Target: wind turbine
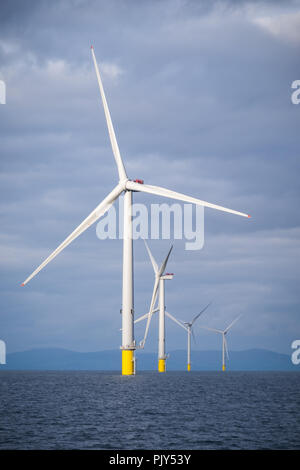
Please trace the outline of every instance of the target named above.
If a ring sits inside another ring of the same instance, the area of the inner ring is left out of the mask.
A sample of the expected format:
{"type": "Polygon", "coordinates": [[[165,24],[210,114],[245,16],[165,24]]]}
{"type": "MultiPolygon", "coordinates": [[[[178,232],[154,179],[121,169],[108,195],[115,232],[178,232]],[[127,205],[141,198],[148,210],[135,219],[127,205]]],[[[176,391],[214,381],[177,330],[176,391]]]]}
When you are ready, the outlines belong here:
{"type": "Polygon", "coordinates": [[[194,332],[192,328],[194,324],[200,316],[208,308],[211,303],[211,301],[206,307],[197,314],[190,322],[187,322],[183,321],[182,323],[187,326],[186,327],[188,333],[187,350],[187,370],[190,371],[191,369],[191,336],[192,334],[195,341],[194,332]]]}
{"type": "Polygon", "coordinates": [[[159,318],[158,341],[158,372],[166,372],[166,360],[167,358],[165,350],[165,284],[164,286],[165,281],[173,279],[174,273],[164,273],[173,246],[172,245],[166,257],[159,268],[146,241],[144,240],[145,245],[149,255],[155,275],[155,279],[150,308],[149,313],[139,318],[136,322],[146,318],[150,319],[147,323],[144,338],[141,343],[141,346],[144,347],[152,315],[157,310],[153,310],[154,305],[157,297],[157,292],[159,295],[159,299],[158,303],[159,307],[159,318]]]}
{"type": "Polygon", "coordinates": [[[91,45],[91,51],[99,87],[110,139],[112,149],[118,170],[119,182],[115,187],[104,199],[64,241],[45,259],[21,285],[24,286],[64,249],[75,239],[86,230],[108,211],[118,197],[124,192],[124,209],[123,220],[124,224],[123,237],[123,272],[122,295],[122,375],[134,375],[134,352],[136,345],[134,338],[134,316],[133,293],[133,253],[132,230],[132,192],[143,192],[191,203],[246,217],[250,217],[247,214],[213,204],[176,192],[161,187],[143,184],[143,180],[137,179],[133,181],[128,178],[123,161],[121,157],[112,122],[105,95],[93,47],[91,45]]]}
{"type": "Polygon", "coordinates": [[[226,336],[231,327],[235,324],[242,315],[239,315],[236,319],[232,321],[228,327],[224,330],[220,330],[203,326],[199,327],[201,328],[212,331],[217,333],[222,334],[222,371],[225,371],[226,367],[225,362],[225,352],[226,350],[227,359],[229,359],[229,356],[227,343],[226,336]]]}

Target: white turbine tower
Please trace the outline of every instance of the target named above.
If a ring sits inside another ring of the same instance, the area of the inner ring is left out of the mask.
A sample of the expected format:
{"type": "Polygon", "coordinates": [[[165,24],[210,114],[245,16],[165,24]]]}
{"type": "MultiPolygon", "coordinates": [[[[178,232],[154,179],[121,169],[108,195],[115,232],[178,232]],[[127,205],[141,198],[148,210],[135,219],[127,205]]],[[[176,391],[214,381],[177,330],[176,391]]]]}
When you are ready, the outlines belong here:
{"type": "Polygon", "coordinates": [[[235,214],[246,217],[250,217],[247,214],[219,206],[160,187],[148,185],[144,185],[142,180],[130,180],[127,175],[117,142],[100,75],[93,48],[91,47],[92,56],[95,68],[110,139],[111,144],[118,171],[119,181],[115,187],[104,199],[72,233],[59,245],[21,285],[24,286],[40,271],[76,238],[86,230],[108,211],[118,197],[124,192],[124,212],[123,219],[124,223],[123,238],[123,273],[122,296],[122,374],[127,375],[134,375],[134,352],[136,345],[134,338],[134,317],[133,294],[133,255],[132,232],[132,192],[143,192],[192,203],[235,214]]]}
{"type": "Polygon", "coordinates": [[[225,371],[226,367],[225,360],[225,352],[226,350],[227,359],[229,359],[229,356],[227,343],[226,336],[231,327],[237,322],[242,315],[239,315],[236,319],[232,321],[228,327],[224,330],[220,330],[203,326],[199,327],[201,328],[218,333],[222,335],[222,371],[225,371]]]}

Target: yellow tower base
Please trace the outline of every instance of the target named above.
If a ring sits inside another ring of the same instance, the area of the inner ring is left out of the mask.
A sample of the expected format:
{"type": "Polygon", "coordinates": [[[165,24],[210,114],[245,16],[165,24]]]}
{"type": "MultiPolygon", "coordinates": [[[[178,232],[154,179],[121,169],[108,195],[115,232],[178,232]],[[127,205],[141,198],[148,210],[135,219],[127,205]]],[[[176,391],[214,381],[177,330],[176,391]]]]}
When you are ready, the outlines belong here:
{"type": "Polygon", "coordinates": [[[133,375],[135,374],[134,365],[134,350],[124,350],[126,349],[122,350],[122,375],[133,375]]]}
{"type": "Polygon", "coordinates": [[[165,359],[159,359],[158,364],[158,371],[161,372],[166,372],[166,363],[165,359]]]}
{"type": "Polygon", "coordinates": [[[222,365],[222,370],[225,371],[225,364],[222,365]]]}
{"type": "Polygon", "coordinates": [[[190,371],[191,371],[191,365],[189,362],[187,365],[187,370],[190,371]]]}

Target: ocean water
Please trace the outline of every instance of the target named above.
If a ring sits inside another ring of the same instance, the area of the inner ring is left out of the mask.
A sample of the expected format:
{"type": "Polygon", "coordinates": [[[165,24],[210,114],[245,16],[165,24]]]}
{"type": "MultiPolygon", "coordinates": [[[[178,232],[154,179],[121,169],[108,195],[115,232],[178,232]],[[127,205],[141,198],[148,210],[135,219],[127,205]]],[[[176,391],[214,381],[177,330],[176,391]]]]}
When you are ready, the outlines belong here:
{"type": "Polygon", "coordinates": [[[300,449],[300,372],[168,372],[164,375],[153,372],[139,372],[135,377],[123,377],[118,373],[73,371],[67,372],[39,371],[0,371],[0,449],[197,449],[300,449]]]}

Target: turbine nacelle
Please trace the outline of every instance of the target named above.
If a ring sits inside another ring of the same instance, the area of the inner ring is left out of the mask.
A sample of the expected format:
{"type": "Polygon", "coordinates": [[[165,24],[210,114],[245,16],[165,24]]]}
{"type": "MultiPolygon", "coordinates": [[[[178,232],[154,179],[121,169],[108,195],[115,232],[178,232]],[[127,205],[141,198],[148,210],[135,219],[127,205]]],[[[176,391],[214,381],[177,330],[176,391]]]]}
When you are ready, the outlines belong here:
{"type": "Polygon", "coordinates": [[[174,275],[173,273],[167,273],[163,274],[160,278],[160,279],[165,280],[172,280],[174,275]]]}
{"type": "MultiPolygon", "coordinates": [[[[128,182],[130,182],[135,183],[139,185],[143,185],[144,184],[144,180],[140,179],[130,180],[132,179],[128,179],[124,181],[125,185],[125,190],[128,190],[127,186],[126,188],[128,182]]],[[[135,189],[130,191],[134,192],[138,192],[141,190],[139,189],[135,189]]]]}

